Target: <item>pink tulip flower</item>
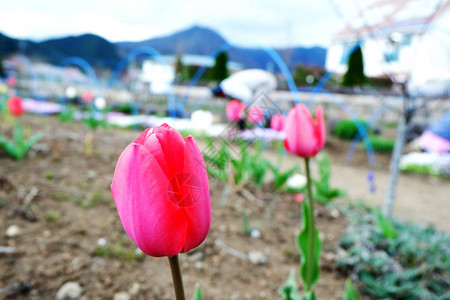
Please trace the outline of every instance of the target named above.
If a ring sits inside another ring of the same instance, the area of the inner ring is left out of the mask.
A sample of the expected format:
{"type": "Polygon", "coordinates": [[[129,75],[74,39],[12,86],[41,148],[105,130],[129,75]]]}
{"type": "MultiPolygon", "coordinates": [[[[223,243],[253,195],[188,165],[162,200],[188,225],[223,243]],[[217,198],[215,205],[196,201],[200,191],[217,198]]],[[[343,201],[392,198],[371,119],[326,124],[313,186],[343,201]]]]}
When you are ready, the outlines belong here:
{"type": "Polygon", "coordinates": [[[258,106],[254,105],[255,106],[251,106],[248,111],[247,118],[248,121],[253,124],[256,124],[260,122],[264,119],[264,114],[262,109],[258,106]]]}
{"type": "Polygon", "coordinates": [[[226,115],[229,121],[233,122],[237,122],[241,119],[246,107],[245,103],[241,102],[237,100],[232,100],[227,103],[226,108],[226,115]]]}
{"type": "Polygon", "coordinates": [[[285,118],[282,114],[274,114],[271,119],[270,126],[271,128],[277,131],[283,131],[284,126],[285,118]]]}
{"type": "Polygon", "coordinates": [[[180,253],[186,252],[200,245],[206,237],[210,227],[211,215],[211,206],[207,174],[205,164],[200,151],[193,137],[184,138],[180,133],[166,124],[145,130],[134,142],[127,146],[119,158],[115,171],[111,188],[114,200],[123,226],[126,232],[142,251],[148,255],[156,257],[166,256],[171,257],[180,253]]]}
{"type": "Polygon", "coordinates": [[[326,138],[325,125],[321,106],[319,106],[316,111],[316,120],[313,119],[308,109],[302,104],[300,104],[291,109],[285,122],[284,129],[286,134],[285,147],[289,152],[301,157],[310,157],[314,156],[324,148],[326,138]]]}

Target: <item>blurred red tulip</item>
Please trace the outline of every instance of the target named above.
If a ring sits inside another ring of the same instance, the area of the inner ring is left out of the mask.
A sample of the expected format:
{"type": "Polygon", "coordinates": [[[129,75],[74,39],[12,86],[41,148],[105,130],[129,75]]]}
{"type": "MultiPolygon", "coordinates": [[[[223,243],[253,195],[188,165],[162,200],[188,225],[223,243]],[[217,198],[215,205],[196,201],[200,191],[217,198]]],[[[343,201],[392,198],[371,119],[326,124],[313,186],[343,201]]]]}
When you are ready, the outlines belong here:
{"type": "Polygon", "coordinates": [[[274,114],[271,119],[270,126],[271,128],[277,131],[282,131],[284,127],[285,117],[281,114],[274,114]]]}
{"type": "Polygon", "coordinates": [[[121,155],[117,163],[111,188],[113,196],[123,227],[130,237],[144,253],[156,257],[167,256],[171,257],[182,252],[186,252],[200,245],[206,237],[210,227],[211,215],[211,207],[207,175],[204,161],[200,151],[193,137],[184,138],[180,133],[166,124],[145,130],[134,142],[127,146],[121,155]]]}
{"type": "Polygon", "coordinates": [[[314,156],[324,148],[326,138],[325,125],[321,106],[319,106],[316,111],[316,120],[314,121],[308,109],[302,104],[300,104],[291,109],[285,122],[284,130],[286,134],[285,144],[285,148],[290,152],[301,157],[309,157],[314,156]]]}
{"type": "Polygon", "coordinates": [[[256,124],[260,122],[264,119],[264,115],[263,110],[258,106],[254,105],[250,107],[248,111],[247,118],[248,121],[253,124],[256,124]]]}
{"type": "Polygon", "coordinates": [[[8,99],[7,104],[8,109],[10,113],[11,114],[17,117],[22,115],[25,112],[23,106],[22,99],[19,97],[12,97],[8,99]]]}
{"type": "Polygon", "coordinates": [[[243,112],[244,112],[246,107],[245,103],[241,102],[237,100],[232,100],[227,103],[226,108],[226,115],[229,121],[234,122],[235,122],[239,121],[242,117],[243,112]]]}

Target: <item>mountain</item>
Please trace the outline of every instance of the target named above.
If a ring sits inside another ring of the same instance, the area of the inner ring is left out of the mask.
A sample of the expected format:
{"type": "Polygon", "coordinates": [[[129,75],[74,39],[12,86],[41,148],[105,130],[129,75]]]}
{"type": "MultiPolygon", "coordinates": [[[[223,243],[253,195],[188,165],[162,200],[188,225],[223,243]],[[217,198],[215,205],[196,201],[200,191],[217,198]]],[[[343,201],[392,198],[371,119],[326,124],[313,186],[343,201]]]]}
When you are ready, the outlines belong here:
{"type": "Polygon", "coordinates": [[[212,30],[204,27],[196,26],[164,37],[154,38],[139,42],[120,42],[115,44],[126,53],[134,48],[144,46],[151,47],[155,49],[163,55],[168,55],[180,53],[185,54],[210,55],[215,50],[226,42],[219,34],[212,30]]]}
{"type": "Polygon", "coordinates": [[[17,52],[19,49],[19,44],[18,40],[14,39],[0,33],[0,54],[4,55],[2,56],[6,55],[10,53],[17,52]]]}
{"type": "Polygon", "coordinates": [[[42,55],[48,54],[59,61],[69,56],[78,56],[95,65],[109,65],[114,66],[120,59],[116,46],[105,39],[99,36],[91,34],[86,34],[78,36],[71,36],[62,38],[47,40],[40,43],[38,45],[48,53],[39,53],[42,55]]]}
{"type": "MultiPolygon", "coordinates": [[[[184,54],[210,55],[219,47],[227,43],[227,41],[217,33],[209,28],[199,26],[195,26],[190,28],[167,36],[150,39],[138,42],[120,42],[115,44],[119,47],[121,53],[126,53],[137,47],[151,47],[155,49],[163,55],[184,54]]],[[[326,49],[319,47],[306,48],[304,47],[297,47],[289,49],[274,49],[288,65],[291,69],[299,64],[303,65],[324,67],[325,63],[326,49]]],[[[237,47],[232,45],[228,50],[229,60],[239,63],[248,68],[271,68],[276,71],[278,70],[272,59],[264,49],[254,48],[237,47]]]]}
{"type": "MultiPolygon", "coordinates": [[[[208,28],[199,26],[192,27],[166,36],[135,42],[124,42],[112,43],[97,35],[88,34],[51,39],[40,42],[10,38],[0,33],[0,54],[4,57],[14,53],[22,53],[31,57],[36,57],[57,65],[64,59],[70,56],[77,56],[84,59],[94,66],[113,68],[128,52],[137,47],[152,47],[163,55],[184,54],[210,55],[221,46],[227,44],[226,40],[216,32],[208,28]]],[[[319,47],[306,48],[302,46],[288,49],[275,49],[276,53],[282,58],[292,71],[296,65],[302,65],[324,67],[325,63],[326,49],[319,47]]],[[[228,52],[229,59],[247,68],[260,68],[278,71],[279,69],[272,59],[264,49],[256,48],[249,48],[230,45],[228,52]]]]}
{"type": "Polygon", "coordinates": [[[120,59],[117,48],[114,44],[99,36],[91,34],[86,34],[78,36],[72,36],[47,40],[42,42],[35,42],[27,40],[20,40],[9,37],[0,33],[0,54],[4,57],[11,54],[17,53],[21,53],[31,57],[35,57],[56,65],[60,64],[64,58],[72,56],[77,56],[82,58],[94,66],[99,66],[114,67],[120,59]]]}

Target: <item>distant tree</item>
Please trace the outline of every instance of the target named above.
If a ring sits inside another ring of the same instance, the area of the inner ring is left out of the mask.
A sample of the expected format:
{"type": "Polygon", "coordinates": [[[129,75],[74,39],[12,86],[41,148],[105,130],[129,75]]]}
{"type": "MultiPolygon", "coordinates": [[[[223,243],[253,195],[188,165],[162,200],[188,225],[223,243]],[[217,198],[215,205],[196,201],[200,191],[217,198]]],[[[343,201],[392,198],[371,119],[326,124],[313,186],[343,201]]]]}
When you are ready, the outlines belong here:
{"type": "Polygon", "coordinates": [[[347,67],[348,65],[347,71],[344,75],[342,85],[352,87],[355,86],[360,86],[366,82],[366,78],[364,74],[364,65],[362,51],[359,44],[354,51],[349,55],[348,62],[347,67]]]}
{"type": "Polygon", "coordinates": [[[299,65],[295,67],[295,70],[293,74],[293,78],[296,84],[302,86],[315,85],[319,82],[317,81],[327,72],[323,69],[321,69],[315,66],[311,67],[300,65],[299,65]]]}
{"type": "Polygon", "coordinates": [[[219,82],[223,80],[229,76],[229,72],[227,66],[228,60],[228,56],[226,52],[220,52],[215,59],[215,63],[210,72],[210,78],[211,80],[219,82]]]}
{"type": "Polygon", "coordinates": [[[6,73],[4,69],[3,62],[3,58],[1,54],[0,55],[0,78],[4,78],[6,77],[6,73]]]}
{"type": "Polygon", "coordinates": [[[182,61],[182,57],[181,54],[177,54],[175,64],[175,72],[176,80],[178,81],[182,81],[186,79],[185,76],[185,67],[182,61]]]}

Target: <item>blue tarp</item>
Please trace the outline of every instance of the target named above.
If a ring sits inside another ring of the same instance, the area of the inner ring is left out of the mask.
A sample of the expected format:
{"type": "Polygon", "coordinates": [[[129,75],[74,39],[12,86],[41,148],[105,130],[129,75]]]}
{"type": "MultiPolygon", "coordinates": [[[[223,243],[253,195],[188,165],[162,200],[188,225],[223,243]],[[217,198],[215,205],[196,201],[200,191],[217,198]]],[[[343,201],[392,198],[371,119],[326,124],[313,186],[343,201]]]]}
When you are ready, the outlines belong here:
{"type": "Polygon", "coordinates": [[[449,141],[450,141],[450,110],[448,110],[440,120],[430,126],[427,130],[432,132],[437,135],[449,141]]]}

